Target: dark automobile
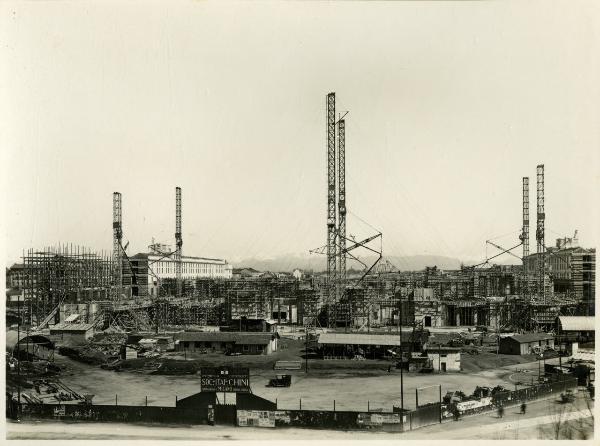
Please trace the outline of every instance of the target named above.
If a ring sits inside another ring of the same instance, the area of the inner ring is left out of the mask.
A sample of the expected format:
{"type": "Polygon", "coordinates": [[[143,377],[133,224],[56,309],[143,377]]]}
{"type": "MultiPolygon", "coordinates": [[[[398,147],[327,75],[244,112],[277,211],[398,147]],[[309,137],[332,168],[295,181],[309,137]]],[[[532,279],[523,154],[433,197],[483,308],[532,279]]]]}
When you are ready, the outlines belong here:
{"type": "Polygon", "coordinates": [[[270,379],[267,385],[265,386],[270,387],[290,387],[291,383],[291,375],[277,375],[275,379],[270,379]]]}

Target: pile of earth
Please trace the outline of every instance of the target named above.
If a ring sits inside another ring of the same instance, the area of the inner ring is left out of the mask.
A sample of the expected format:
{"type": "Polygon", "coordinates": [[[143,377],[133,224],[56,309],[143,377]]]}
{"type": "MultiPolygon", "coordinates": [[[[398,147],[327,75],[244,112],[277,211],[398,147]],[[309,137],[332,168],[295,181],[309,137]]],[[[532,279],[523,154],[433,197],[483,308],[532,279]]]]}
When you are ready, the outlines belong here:
{"type": "Polygon", "coordinates": [[[469,373],[478,372],[482,370],[497,369],[512,365],[536,361],[535,355],[526,355],[522,356],[518,355],[511,355],[497,354],[489,352],[480,352],[480,354],[474,355],[461,355],[461,368],[463,372],[469,373]]]}
{"type": "Polygon", "coordinates": [[[89,345],[83,346],[60,346],[58,349],[59,354],[66,356],[70,358],[87,364],[98,365],[106,363],[110,356],[89,345]]]}

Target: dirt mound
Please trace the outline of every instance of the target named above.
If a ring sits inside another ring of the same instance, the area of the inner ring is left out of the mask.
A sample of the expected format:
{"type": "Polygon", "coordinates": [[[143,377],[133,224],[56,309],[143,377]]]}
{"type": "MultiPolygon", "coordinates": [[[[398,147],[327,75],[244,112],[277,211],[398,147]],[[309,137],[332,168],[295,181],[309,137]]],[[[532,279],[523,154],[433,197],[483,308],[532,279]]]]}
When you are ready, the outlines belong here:
{"type": "Polygon", "coordinates": [[[99,351],[88,346],[79,347],[61,346],[58,350],[59,354],[63,355],[75,360],[88,364],[92,364],[97,365],[103,364],[108,360],[108,356],[99,351]]]}
{"type": "Polygon", "coordinates": [[[497,354],[488,352],[482,352],[477,355],[461,355],[461,367],[463,372],[469,373],[478,372],[482,370],[495,369],[511,365],[534,361],[536,359],[530,355],[526,356],[497,354]]]}

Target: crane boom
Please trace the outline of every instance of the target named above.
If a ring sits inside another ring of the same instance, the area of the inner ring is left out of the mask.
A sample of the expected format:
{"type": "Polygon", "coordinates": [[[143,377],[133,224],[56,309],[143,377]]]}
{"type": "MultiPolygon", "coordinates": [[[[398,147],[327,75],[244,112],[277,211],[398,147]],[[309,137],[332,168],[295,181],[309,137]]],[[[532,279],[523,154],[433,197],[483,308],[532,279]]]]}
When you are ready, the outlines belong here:
{"type": "Polygon", "coordinates": [[[502,251],[505,253],[509,254],[516,258],[520,260],[522,260],[523,259],[519,256],[511,252],[511,250],[522,245],[523,243],[520,244],[515,247],[508,249],[508,250],[488,240],[486,240],[486,243],[491,245],[502,251]]]}
{"type": "Polygon", "coordinates": [[[342,253],[346,253],[356,248],[360,247],[364,247],[365,244],[381,236],[383,234],[379,233],[377,234],[369,237],[361,241],[357,242],[355,240],[349,239],[348,238],[345,240],[352,241],[354,244],[342,250],[342,253]]]}

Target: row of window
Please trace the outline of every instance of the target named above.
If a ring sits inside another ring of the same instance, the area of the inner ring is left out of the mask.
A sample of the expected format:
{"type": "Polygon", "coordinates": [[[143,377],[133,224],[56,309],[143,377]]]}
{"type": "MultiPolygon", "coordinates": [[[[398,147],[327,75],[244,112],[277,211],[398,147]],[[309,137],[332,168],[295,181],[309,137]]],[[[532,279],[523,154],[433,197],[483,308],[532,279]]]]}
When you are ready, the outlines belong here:
{"type": "MultiPolygon", "coordinates": [[[[209,342],[195,341],[197,342],[189,341],[183,341],[182,343],[184,348],[188,348],[192,347],[196,349],[205,348],[210,348],[219,346],[220,350],[226,348],[227,343],[223,342],[209,342]]],[[[244,344],[242,346],[242,350],[244,351],[259,350],[263,348],[256,346],[252,349],[250,345],[244,344]]]]}
{"type": "MultiPolygon", "coordinates": [[[[224,271],[224,265],[215,264],[211,264],[191,262],[182,262],[181,269],[184,274],[188,273],[207,274],[222,274],[224,271]]],[[[157,273],[176,273],[176,262],[168,262],[158,262],[156,268],[157,273]]]]}

